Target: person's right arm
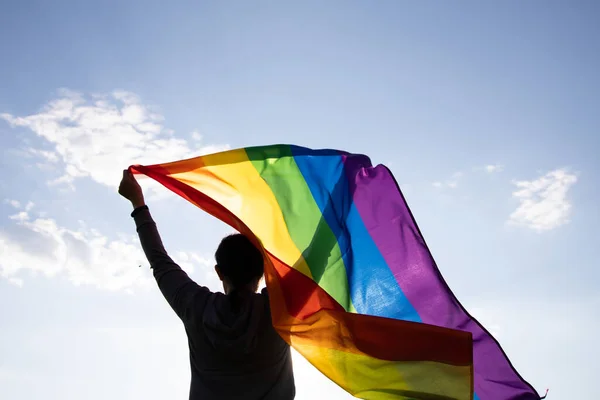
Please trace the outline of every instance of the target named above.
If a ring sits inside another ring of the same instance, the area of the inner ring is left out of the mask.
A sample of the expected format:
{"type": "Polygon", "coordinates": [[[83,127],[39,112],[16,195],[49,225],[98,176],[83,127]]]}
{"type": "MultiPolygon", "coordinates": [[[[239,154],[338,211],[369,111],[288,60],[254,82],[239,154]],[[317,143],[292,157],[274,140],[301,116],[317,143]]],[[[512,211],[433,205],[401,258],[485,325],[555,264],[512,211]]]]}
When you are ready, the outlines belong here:
{"type": "Polygon", "coordinates": [[[156,225],[145,202],[142,190],[130,171],[125,170],[118,190],[121,195],[131,201],[134,209],[131,215],[134,219],[142,247],[150,265],[160,290],[167,301],[180,318],[185,321],[189,321],[193,316],[198,302],[203,302],[210,292],[208,288],[197,285],[169,256],[164,247],[156,225]]]}
{"type": "Polygon", "coordinates": [[[198,302],[202,302],[210,292],[208,288],[200,286],[190,278],[186,272],[170,257],[164,247],[156,225],[147,206],[142,206],[135,209],[132,215],[134,219],[142,247],[150,265],[159,288],[167,301],[180,318],[185,321],[189,321],[193,316],[198,302]]]}

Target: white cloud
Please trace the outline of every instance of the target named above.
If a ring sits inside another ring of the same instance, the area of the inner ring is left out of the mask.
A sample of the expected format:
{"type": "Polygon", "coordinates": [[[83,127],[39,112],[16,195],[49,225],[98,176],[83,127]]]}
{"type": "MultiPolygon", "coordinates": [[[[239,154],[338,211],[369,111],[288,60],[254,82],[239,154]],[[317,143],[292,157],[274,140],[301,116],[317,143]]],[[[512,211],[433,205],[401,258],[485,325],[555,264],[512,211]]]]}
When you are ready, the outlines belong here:
{"type": "Polygon", "coordinates": [[[228,149],[227,145],[221,144],[202,147],[195,136],[195,143],[191,144],[184,139],[176,138],[171,131],[164,128],[162,116],[143,104],[135,94],[122,91],[115,91],[111,94],[86,96],[76,92],[63,90],[58,98],[46,104],[39,113],[23,117],[0,113],[0,117],[14,127],[25,127],[47,141],[45,146],[27,148],[30,154],[38,157],[51,164],[59,164],[60,176],[50,182],[54,184],[71,184],[79,178],[88,177],[101,184],[113,187],[118,185],[123,169],[132,164],[151,164],[176,160],[228,149]]]}
{"type": "Polygon", "coordinates": [[[432,183],[432,185],[436,188],[446,188],[453,189],[457,188],[460,180],[463,176],[463,172],[455,172],[450,178],[444,181],[437,181],[432,183]]]}
{"type": "MultiPolygon", "coordinates": [[[[150,107],[143,104],[135,94],[123,91],[115,91],[109,94],[85,96],[80,93],[62,90],[59,97],[43,106],[40,112],[25,117],[0,113],[0,117],[14,127],[26,128],[43,140],[25,139],[24,157],[36,157],[40,162],[34,165],[56,173],[48,182],[51,186],[66,185],[74,189],[78,179],[89,178],[98,183],[116,189],[124,168],[132,164],[151,164],[181,159],[228,149],[227,145],[202,145],[202,137],[196,132],[189,141],[174,136],[173,132],[163,127],[163,117],[150,107]]],[[[121,235],[114,240],[82,224],[75,230],[60,225],[55,219],[43,217],[43,213],[31,213],[34,204],[7,199],[6,203],[18,210],[7,218],[13,223],[0,229],[0,275],[17,285],[22,284],[22,274],[26,272],[51,276],[63,276],[76,284],[87,284],[110,290],[129,289],[145,285],[150,281],[148,270],[137,266],[147,264],[137,238],[121,235]]],[[[210,263],[194,253],[178,252],[175,257],[188,272],[194,265],[210,263]]],[[[140,181],[148,189],[160,188],[159,184],[149,179],[140,181]]],[[[216,290],[219,282],[212,282],[216,290]]],[[[160,193],[169,194],[161,188],[160,193]]],[[[149,196],[157,195],[153,190],[149,196]]]]}
{"type": "Polygon", "coordinates": [[[196,141],[201,141],[202,139],[202,135],[197,131],[193,131],[191,134],[192,139],[196,141]]]}
{"type": "Polygon", "coordinates": [[[484,170],[488,173],[498,173],[503,171],[504,170],[504,166],[499,164],[492,164],[484,166],[484,170]]]}
{"type": "Polygon", "coordinates": [[[567,197],[567,194],[572,185],[576,183],[578,177],[564,169],[557,169],[531,181],[518,181],[513,183],[520,189],[513,192],[513,197],[519,200],[520,204],[516,210],[510,215],[509,223],[515,225],[527,227],[539,232],[551,230],[569,222],[569,217],[571,212],[572,206],[567,197]]]}
{"type": "Polygon", "coordinates": [[[15,208],[20,208],[20,206],[21,206],[19,201],[12,199],[5,199],[4,202],[15,208]]]}
{"type": "Polygon", "coordinates": [[[17,221],[25,221],[29,219],[29,216],[27,212],[25,211],[21,211],[16,214],[9,216],[9,219],[17,221]]]}
{"type": "MultiPolygon", "coordinates": [[[[79,229],[69,229],[58,224],[56,220],[49,218],[34,218],[26,211],[21,211],[12,218],[15,222],[13,226],[0,230],[0,275],[19,287],[23,284],[22,273],[27,271],[36,274],[42,274],[49,277],[63,276],[76,285],[92,285],[102,289],[113,290],[129,290],[141,287],[150,287],[152,280],[145,257],[136,238],[132,236],[120,235],[118,240],[112,240],[81,222],[79,229]]],[[[208,260],[194,253],[180,251],[175,253],[175,259],[184,270],[191,272],[194,265],[200,264],[206,267],[212,264],[208,260]]]]}
{"type": "Polygon", "coordinates": [[[10,283],[16,286],[21,287],[23,286],[23,279],[19,278],[15,278],[13,277],[8,279],[9,283],[10,283]]]}
{"type": "Polygon", "coordinates": [[[44,150],[32,148],[28,148],[27,151],[32,155],[41,158],[50,163],[56,163],[60,160],[57,154],[51,151],[44,150]]]}

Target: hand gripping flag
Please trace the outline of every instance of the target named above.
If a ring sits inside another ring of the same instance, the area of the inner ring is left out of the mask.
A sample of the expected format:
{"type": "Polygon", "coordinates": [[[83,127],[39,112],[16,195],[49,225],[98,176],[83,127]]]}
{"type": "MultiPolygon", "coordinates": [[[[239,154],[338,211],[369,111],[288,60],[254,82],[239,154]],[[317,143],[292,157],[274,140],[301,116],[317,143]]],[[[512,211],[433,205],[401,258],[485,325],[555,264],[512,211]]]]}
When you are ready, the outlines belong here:
{"type": "Polygon", "coordinates": [[[383,166],[373,167],[368,157],[334,150],[313,150],[296,146],[275,145],[239,149],[158,165],[130,167],[133,172],[146,175],[251,238],[264,254],[266,284],[270,295],[273,325],[281,336],[320,371],[352,395],[365,399],[395,399],[520,400],[541,399],[535,390],[519,376],[495,339],[465,311],[445,283],[392,174],[383,166]]]}

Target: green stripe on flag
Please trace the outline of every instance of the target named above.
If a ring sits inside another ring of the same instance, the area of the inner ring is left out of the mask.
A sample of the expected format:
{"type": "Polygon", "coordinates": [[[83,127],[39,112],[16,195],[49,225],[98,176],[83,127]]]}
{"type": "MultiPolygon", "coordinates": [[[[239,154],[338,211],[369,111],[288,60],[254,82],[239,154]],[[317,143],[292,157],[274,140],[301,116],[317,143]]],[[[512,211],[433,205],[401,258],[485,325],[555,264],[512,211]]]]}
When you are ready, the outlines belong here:
{"type": "Polygon", "coordinates": [[[324,218],[301,172],[297,166],[289,146],[281,145],[266,147],[254,147],[245,149],[249,159],[260,175],[270,187],[281,209],[288,230],[293,241],[301,252],[312,273],[314,280],[348,311],[354,310],[350,297],[346,271],[337,239],[324,218]]]}

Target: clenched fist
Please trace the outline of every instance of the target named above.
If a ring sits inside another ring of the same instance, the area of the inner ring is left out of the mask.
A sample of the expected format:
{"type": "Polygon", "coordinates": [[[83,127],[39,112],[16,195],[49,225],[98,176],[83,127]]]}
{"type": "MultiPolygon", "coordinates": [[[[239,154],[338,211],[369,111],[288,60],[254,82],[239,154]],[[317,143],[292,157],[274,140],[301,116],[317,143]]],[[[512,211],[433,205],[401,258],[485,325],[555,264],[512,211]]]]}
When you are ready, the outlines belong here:
{"type": "Polygon", "coordinates": [[[145,205],[145,203],[142,189],[141,187],[133,175],[129,170],[124,170],[122,179],[120,183],[118,191],[122,196],[130,201],[135,209],[136,208],[145,205]]]}

